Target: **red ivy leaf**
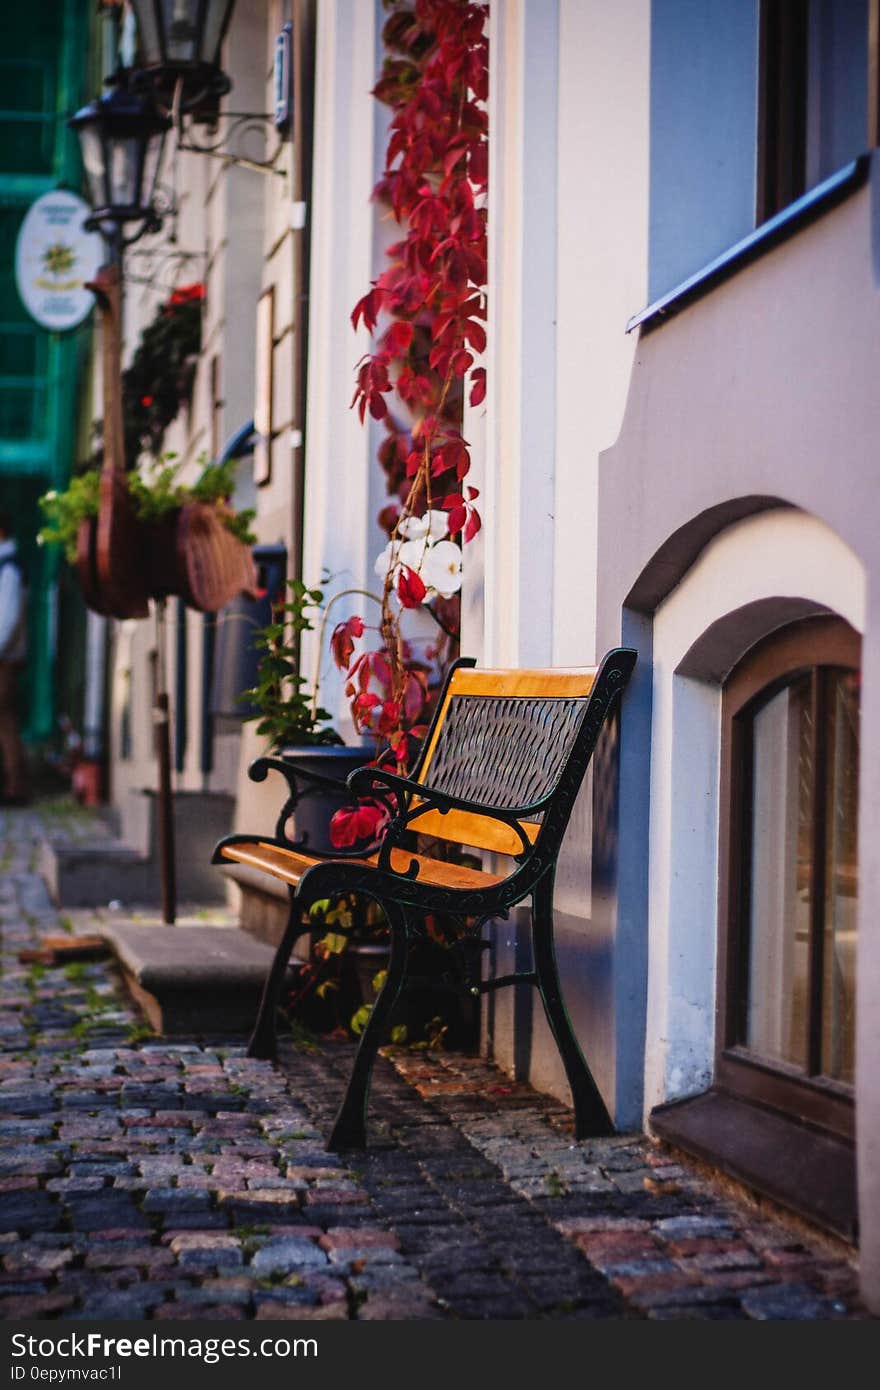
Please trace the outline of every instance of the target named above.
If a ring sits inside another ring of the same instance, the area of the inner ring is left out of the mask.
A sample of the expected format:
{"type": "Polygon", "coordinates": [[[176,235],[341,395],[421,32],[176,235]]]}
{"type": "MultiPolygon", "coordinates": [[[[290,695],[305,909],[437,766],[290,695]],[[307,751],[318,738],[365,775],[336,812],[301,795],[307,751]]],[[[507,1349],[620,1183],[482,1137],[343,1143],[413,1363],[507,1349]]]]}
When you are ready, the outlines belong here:
{"type": "Polygon", "coordinates": [[[330,645],[335,664],[341,670],[348,670],[354,650],[354,639],[362,637],[364,630],[364,624],[362,619],[356,615],[337,625],[333,632],[330,645]]]}
{"type": "Polygon", "coordinates": [[[427,593],[426,587],[418,573],[407,566],[401,566],[397,581],[396,590],[401,603],[405,608],[415,608],[420,606],[427,593]]]}
{"type": "Polygon", "coordinates": [[[391,326],[383,337],[382,344],[385,351],[393,358],[403,357],[411,345],[415,329],[413,324],[405,321],[397,321],[391,326]]]}

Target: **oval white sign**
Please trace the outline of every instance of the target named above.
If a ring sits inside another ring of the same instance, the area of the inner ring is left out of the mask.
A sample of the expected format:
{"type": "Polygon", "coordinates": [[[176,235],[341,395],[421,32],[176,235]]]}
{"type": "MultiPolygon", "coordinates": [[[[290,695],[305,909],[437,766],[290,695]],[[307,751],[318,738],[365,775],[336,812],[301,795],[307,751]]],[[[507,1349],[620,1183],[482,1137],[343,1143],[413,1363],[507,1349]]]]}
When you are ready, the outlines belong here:
{"type": "Polygon", "coordinates": [[[16,247],[15,269],[18,292],[29,313],[42,327],[59,332],[75,327],[88,315],[95,303],[94,295],[83,286],[93,278],[104,257],[101,234],[86,231],[83,225],[91,210],[84,200],[67,190],[56,190],[43,195],[32,204],[19,230],[16,247]]]}

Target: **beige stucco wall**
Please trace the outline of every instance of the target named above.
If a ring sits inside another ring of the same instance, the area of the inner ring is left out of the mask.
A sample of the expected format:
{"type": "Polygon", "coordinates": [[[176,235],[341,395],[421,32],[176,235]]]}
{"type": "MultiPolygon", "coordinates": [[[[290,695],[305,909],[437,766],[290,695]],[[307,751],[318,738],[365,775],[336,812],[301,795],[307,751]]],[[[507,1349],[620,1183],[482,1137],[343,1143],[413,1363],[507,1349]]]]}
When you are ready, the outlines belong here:
{"type": "MultiPolygon", "coordinates": [[[[475,454],[475,478],[483,490],[485,534],[481,552],[465,552],[465,620],[463,650],[494,665],[592,664],[597,658],[595,601],[597,488],[600,451],[613,443],[621,425],[635,345],[623,332],[627,319],[646,294],[648,203],[648,79],[650,6],[647,0],[630,0],[610,8],[599,0],[512,0],[491,10],[488,394],[485,415],[485,457],[475,454]]],[[[591,904],[589,792],[578,803],[560,863],[557,892],[557,949],[576,1031],[603,1084],[613,1087],[611,1019],[587,1008],[589,976],[607,971],[607,945],[589,924],[591,904]]],[[[489,1024],[496,1058],[566,1100],[566,1080],[536,1001],[504,991],[491,998],[489,1024]]],[[[519,932],[513,924],[498,929],[496,971],[513,970],[519,932]]]]}
{"type": "MultiPolygon", "coordinates": [[[[639,342],[622,436],[602,457],[599,494],[598,634],[600,647],[626,637],[640,645],[642,660],[626,703],[621,738],[619,858],[616,883],[598,906],[600,928],[613,942],[613,970],[592,1001],[598,1010],[617,1014],[615,1067],[632,1077],[640,1040],[632,1038],[619,1004],[636,981],[646,989],[651,920],[646,869],[649,857],[648,810],[670,769],[655,762],[649,779],[644,751],[650,732],[653,610],[697,557],[686,542],[702,528],[702,541],[736,517],[735,499],[778,499],[820,519],[856,559],[864,574],[864,598],[856,1097],[863,1288],[873,1307],[880,1307],[880,1089],[875,1062],[880,1046],[880,941],[874,908],[880,881],[880,610],[880,494],[875,481],[880,408],[875,380],[880,340],[876,209],[878,168],[875,156],[869,184],[639,342]]],[[[815,575],[815,585],[830,587],[839,576],[815,575]]],[[[684,1026],[672,1013],[669,1029],[684,1026]]],[[[715,932],[714,916],[701,929],[715,932]]]]}

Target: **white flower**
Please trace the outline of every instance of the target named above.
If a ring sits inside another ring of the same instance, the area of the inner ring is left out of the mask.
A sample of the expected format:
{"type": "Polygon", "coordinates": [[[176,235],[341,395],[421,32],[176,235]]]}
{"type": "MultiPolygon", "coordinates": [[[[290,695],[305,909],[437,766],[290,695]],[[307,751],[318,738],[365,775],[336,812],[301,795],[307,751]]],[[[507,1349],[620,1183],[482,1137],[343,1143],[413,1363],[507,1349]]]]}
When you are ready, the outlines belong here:
{"type": "Polygon", "coordinates": [[[421,517],[409,516],[403,519],[399,526],[399,533],[406,541],[427,539],[432,544],[440,541],[448,536],[448,513],[441,510],[430,510],[421,517]]]}
{"type": "Polygon", "coordinates": [[[418,572],[428,548],[424,540],[392,540],[388,544],[375,561],[375,574],[384,581],[390,569],[395,580],[401,565],[418,572]]]}
{"type": "MultiPolygon", "coordinates": [[[[448,598],[460,589],[462,581],[462,552],[458,545],[447,539],[433,540],[429,529],[436,524],[433,520],[426,523],[420,538],[396,539],[388,543],[375,562],[375,574],[384,581],[390,572],[393,584],[396,584],[400,569],[404,567],[418,574],[426,587],[425,603],[437,595],[448,598]]],[[[442,515],[445,535],[446,513],[432,512],[432,519],[442,515]]]]}
{"type": "Polygon", "coordinates": [[[389,542],[377,558],[374,567],[374,572],[380,579],[384,580],[391,566],[392,559],[393,543],[389,542]]]}
{"type": "Polygon", "coordinates": [[[462,552],[458,545],[448,540],[441,540],[426,549],[419,572],[423,582],[429,591],[433,589],[438,594],[448,599],[462,587],[462,552]]]}

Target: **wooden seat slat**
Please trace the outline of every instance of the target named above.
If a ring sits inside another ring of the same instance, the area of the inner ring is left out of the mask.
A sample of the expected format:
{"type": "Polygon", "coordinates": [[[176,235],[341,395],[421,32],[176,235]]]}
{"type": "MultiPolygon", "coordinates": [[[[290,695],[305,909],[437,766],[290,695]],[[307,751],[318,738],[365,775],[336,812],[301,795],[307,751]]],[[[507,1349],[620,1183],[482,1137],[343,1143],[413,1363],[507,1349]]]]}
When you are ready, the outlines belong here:
{"type": "MultiPolygon", "coordinates": [[[[424,814],[413,818],[410,828],[415,832],[459,844],[512,856],[522,853],[522,842],[514,829],[497,820],[474,813],[457,810],[451,810],[443,814],[433,809],[427,809],[424,814]]],[[[539,822],[520,822],[527,837],[533,844],[540,829],[539,822]]]]}
{"type": "MultiPolygon", "coordinates": [[[[299,883],[305,872],[323,860],[263,842],[255,843],[226,845],[221,852],[225,858],[261,869],[294,887],[299,883]]],[[[484,889],[502,881],[500,876],[457,864],[448,863],[402,850],[393,850],[391,857],[391,866],[396,872],[405,873],[413,859],[419,864],[419,882],[449,888],[467,890],[484,889]]],[[[345,861],[350,864],[376,867],[377,855],[345,861]]]]}

